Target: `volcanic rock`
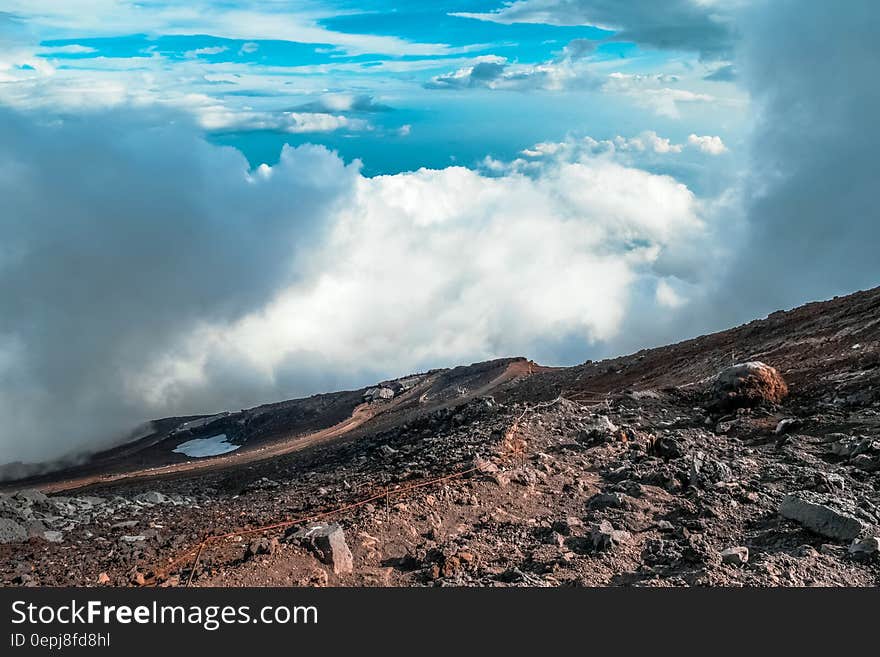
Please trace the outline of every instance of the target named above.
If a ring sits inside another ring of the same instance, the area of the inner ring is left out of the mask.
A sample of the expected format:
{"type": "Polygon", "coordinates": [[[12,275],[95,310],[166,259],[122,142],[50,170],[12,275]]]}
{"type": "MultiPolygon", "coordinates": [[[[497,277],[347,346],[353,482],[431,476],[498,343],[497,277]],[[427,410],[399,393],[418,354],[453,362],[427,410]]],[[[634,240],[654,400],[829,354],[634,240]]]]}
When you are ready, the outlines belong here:
{"type": "Polygon", "coordinates": [[[758,361],[752,361],[731,366],[721,371],[716,377],[712,387],[710,402],[710,406],[720,411],[728,411],[739,408],[753,407],[763,403],[779,404],[788,394],[788,388],[783,378],[775,368],[758,361]]]}
{"type": "Polygon", "coordinates": [[[332,566],[336,574],[350,574],[353,570],[353,557],[345,538],[344,532],[338,524],[317,523],[306,527],[295,532],[292,537],[310,549],[324,563],[332,566]]]}
{"type": "Polygon", "coordinates": [[[27,540],[28,536],[25,527],[18,523],[8,518],[0,518],[0,543],[7,543],[23,541],[27,540]]]}
{"type": "Polygon", "coordinates": [[[785,497],[779,509],[780,514],[787,519],[793,520],[813,532],[831,539],[844,540],[853,540],[863,531],[864,525],[861,521],[850,515],[837,511],[829,506],[806,499],[803,494],[792,494],[785,497]]]}

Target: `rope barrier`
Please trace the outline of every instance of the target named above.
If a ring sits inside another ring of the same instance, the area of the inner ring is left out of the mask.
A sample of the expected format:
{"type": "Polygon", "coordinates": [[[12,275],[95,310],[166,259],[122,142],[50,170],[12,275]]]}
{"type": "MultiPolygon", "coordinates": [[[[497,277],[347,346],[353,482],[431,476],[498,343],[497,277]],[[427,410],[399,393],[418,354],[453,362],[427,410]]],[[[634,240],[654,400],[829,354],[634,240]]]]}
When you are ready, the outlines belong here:
{"type": "MultiPolygon", "coordinates": [[[[153,569],[154,574],[146,580],[154,586],[161,580],[166,579],[173,570],[195,555],[185,586],[190,586],[204,550],[214,544],[227,539],[284,529],[297,525],[316,521],[359,508],[376,501],[385,500],[387,509],[392,495],[401,495],[422,488],[463,477],[481,470],[478,466],[450,474],[430,479],[392,490],[386,487],[380,492],[349,504],[296,518],[252,528],[238,530],[216,535],[206,535],[198,545],[190,548],[165,565],[153,569]]],[[[519,430],[519,425],[529,412],[555,405],[565,398],[561,392],[555,399],[526,407],[514,421],[505,433],[505,442],[509,442],[519,430]]],[[[514,448],[514,456],[520,456],[522,466],[525,461],[525,440],[521,450],[514,448]]]]}

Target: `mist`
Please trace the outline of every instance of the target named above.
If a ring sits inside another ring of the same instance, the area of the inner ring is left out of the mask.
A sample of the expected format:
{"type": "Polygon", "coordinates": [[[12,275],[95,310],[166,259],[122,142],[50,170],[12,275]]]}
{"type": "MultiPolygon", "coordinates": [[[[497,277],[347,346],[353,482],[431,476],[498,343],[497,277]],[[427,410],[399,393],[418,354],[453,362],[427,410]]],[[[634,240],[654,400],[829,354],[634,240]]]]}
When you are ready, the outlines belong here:
{"type": "Polygon", "coordinates": [[[293,255],[319,236],[331,211],[351,190],[357,166],[347,167],[322,147],[287,148],[270,176],[252,171],[238,150],[209,145],[185,119],[160,112],[101,112],[93,115],[37,120],[0,109],[0,195],[5,206],[0,218],[0,414],[3,418],[1,460],[37,461],[108,446],[126,437],[156,409],[132,389],[132,380],[201,324],[234,320],[261,306],[280,287],[298,278],[293,255]]]}

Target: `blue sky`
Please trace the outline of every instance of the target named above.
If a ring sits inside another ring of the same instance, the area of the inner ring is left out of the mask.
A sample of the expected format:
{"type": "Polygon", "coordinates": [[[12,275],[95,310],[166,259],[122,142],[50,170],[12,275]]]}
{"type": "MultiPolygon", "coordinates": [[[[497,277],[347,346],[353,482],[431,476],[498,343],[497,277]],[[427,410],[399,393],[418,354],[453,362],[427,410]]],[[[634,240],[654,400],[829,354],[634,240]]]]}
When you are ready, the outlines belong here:
{"type": "Polygon", "coordinates": [[[728,144],[742,139],[747,97],[731,82],[703,79],[726,64],[722,58],[706,59],[697,45],[664,50],[619,39],[620,30],[605,25],[494,21],[480,18],[505,7],[495,0],[418,3],[368,2],[202,2],[186,5],[164,2],[131,3],[122,1],[7,2],[4,33],[12,38],[0,99],[14,106],[89,109],[135,101],[162,103],[190,112],[214,141],[242,149],[253,165],[276,162],[283,144],[315,143],[328,145],[348,160],[360,158],[367,174],[392,173],[426,167],[475,166],[486,156],[510,160],[536,142],[586,136],[605,139],[652,130],[680,142],[692,133],[719,135],[728,144]],[[466,72],[482,63],[487,70],[506,72],[494,80],[469,81],[466,72]],[[573,43],[588,50],[574,59],[566,53],[573,43]]]}

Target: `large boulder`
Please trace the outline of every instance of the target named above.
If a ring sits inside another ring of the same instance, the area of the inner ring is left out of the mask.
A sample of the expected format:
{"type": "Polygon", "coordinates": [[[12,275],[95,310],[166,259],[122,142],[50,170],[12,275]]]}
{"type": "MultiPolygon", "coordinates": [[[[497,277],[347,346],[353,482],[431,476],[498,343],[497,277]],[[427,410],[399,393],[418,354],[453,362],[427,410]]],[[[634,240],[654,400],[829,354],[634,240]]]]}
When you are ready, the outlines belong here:
{"type": "Polygon", "coordinates": [[[788,388],[783,378],[775,368],[758,361],[753,361],[734,365],[723,370],[715,377],[711,392],[710,405],[719,411],[729,411],[737,408],[752,407],[765,403],[779,404],[788,394],[788,388]]]}
{"type": "Polygon", "coordinates": [[[29,538],[26,528],[13,520],[6,518],[0,518],[0,543],[8,543],[25,541],[29,538]]]}
{"type": "Polygon", "coordinates": [[[824,503],[826,500],[802,492],[798,494],[789,494],[783,500],[780,506],[779,512],[783,517],[796,522],[815,533],[830,539],[851,541],[859,536],[865,528],[864,523],[850,514],[839,511],[824,503]]]}
{"type": "Polygon", "coordinates": [[[345,538],[343,529],[337,524],[316,523],[293,532],[292,538],[298,541],[308,548],[324,563],[332,566],[336,574],[350,574],[353,570],[353,557],[345,538]]]}

